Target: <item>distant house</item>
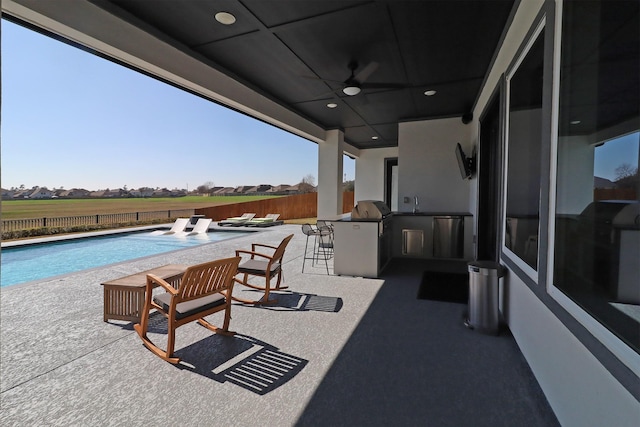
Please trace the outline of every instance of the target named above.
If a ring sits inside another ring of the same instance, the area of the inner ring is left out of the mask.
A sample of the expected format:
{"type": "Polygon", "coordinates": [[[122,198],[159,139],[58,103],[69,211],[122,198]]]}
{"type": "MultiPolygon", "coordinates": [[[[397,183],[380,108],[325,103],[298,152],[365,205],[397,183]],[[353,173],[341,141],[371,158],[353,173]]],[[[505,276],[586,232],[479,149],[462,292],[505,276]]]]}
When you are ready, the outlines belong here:
{"type": "Polygon", "coordinates": [[[237,194],[245,194],[248,190],[252,188],[251,186],[239,186],[235,188],[233,192],[237,194]]]}
{"type": "Polygon", "coordinates": [[[234,189],[233,187],[223,187],[218,190],[216,190],[211,194],[218,195],[225,195],[233,193],[234,189]]]}
{"type": "Polygon", "coordinates": [[[161,188],[163,189],[158,189],[154,191],[153,190],[152,197],[170,197],[171,195],[171,191],[166,188],[161,188]]]}
{"type": "Polygon", "coordinates": [[[16,199],[20,199],[29,198],[29,196],[33,191],[33,189],[28,189],[30,190],[19,190],[14,192],[13,194],[13,198],[16,199]]]}
{"type": "Polygon", "coordinates": [[[34,199],[51,199],[54,194],[53,192],[45,187],[35,187],[35,189],[25,198],[34,199]]]}
{"type": "Polygon", "coordinates": [[[271,185],[266,184],[263,184],[252,187],[245,192],[248,194],[263,194],[268,192],[272,187],[271,185]]]}
{"type": "Polygon", "coordinates": [[[137,197],[152,197],[155,190],[153,188],[147,187],[141,187],[135,191],[137,191],[136,195],[137,194],[139,194],[139,196],[134,196],[137,197]]]}
{"type": "Polygon", "coordinates": [[[85,189],[79,188],[72,188],[74,189],[67,190],[63,190],[56,192],[56,195],[61,198],[84,198],[89,197],[91,192],[85,189]]]}
{"type": "Polygon", "coordinates": [[[2,200],[6,200],[11,199],[14,197],[14,191],[5,189],[1,189],[1,196],[0,196],[2,200]]]}
{"type": "Polygon", "coordinates": [[[106,190],[103,195],[102,197],[107,198],[118,198],[127,197],[129,196],[129,192],[125,190],[121,189],[116,189],[114,190],[106,190]]]}
{"type": "Polygon", "coordinates": [[[594,176],[594,188],[615,188],[616,184],[610,180],[605,178],[594,176]]]}
{"type": "Polygon", "coordinates": [[[290,187],[289,187],[288,191],[290,194],[294,193],[298,194],[307,193],[317,192],[317,191],[316,187],[312,185],[307,183],[302,182],[297,184],[290,187]]]}
{"type": "Polygon", "coordinates": [[[288,194],[290,191],[291,186],[286,184],[280,184],[282,185],[275,186],[268,190],[267,193],[280,194],[288,194]]]}

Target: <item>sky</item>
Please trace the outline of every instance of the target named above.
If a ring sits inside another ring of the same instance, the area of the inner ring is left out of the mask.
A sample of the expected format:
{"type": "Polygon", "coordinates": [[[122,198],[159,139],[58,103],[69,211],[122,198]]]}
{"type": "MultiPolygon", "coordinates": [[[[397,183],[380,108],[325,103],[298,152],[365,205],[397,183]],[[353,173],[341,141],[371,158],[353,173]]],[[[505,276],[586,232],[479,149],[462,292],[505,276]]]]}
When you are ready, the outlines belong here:
{"type": "MultiPolygon", "coordinates": [[[[88,190],[149,187],[189,189],[211,182],[217,186],[298,184],[305,176],[312,175],[317,185],[318,153],[317,144],[206,100],[86,52],[2,19],[1,187],[8,189],[13,187],[84,188],[88,190]]],[[[347,180],[355,179],[355,160],[345,158],[344,173],[347,180]]]]}
{"type": "Polygon", "coordinates": [[[617,177],[615,169],[625,163],[629,165],[633,168],[637,168],[639,159],[640,135],[639,131],[606,142],[605,144],[595,149],[594,162],[594,176],[605,178],[614,181],[617,177]]]}

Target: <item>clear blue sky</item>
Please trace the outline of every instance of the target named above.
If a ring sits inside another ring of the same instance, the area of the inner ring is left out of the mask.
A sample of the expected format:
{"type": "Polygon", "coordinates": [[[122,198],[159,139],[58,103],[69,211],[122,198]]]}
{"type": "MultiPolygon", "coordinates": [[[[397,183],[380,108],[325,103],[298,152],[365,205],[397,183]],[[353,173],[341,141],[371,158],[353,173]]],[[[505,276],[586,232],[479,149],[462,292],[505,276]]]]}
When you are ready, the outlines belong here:
{"type": "MultiPolygon", "coordinates": [[[[194,188],[209,181],[218,186],[297,184],[307,175],[312,175],[317,185],[317,148],[316,144],[113,63],[9,22],[2,20],[2,59],[1,184],[3,188],[43,186],[50,188],[85,188],[90,190],[141,187],[194,188]]],[[[347,180],[354,179],[355,162],[348,158],[343,165],[347,180]]]]}
{"type": "Polygon", "coordinates": [[[629,165],[633,168],[637,168],[639,159],[640,135],[639,131],[616,139],[608,141],[603,145],[595,149],[594,164],[594,176],[608,179],[613,181],[617,178],[615,169],[625,163],[629,165]]]}

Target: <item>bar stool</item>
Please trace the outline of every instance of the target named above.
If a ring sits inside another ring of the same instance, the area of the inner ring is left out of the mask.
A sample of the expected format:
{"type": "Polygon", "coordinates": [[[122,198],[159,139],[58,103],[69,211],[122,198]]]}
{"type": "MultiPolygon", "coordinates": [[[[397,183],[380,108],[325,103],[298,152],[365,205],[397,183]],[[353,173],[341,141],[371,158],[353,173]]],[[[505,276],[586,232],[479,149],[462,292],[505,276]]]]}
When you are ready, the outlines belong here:
{"type": "Polygon", "coordinates": [[[327,230],[322,230],[315,228],[310,224],[307,223],[302,225],[302,231],[307,237],[305,245],[305,250],[304,254],[302,271],[304,274],[304,267],[307,259],[312,259],[312,266],[314,266],[316,262],[320,262],[320,256],[322,253],[322,258],[324,261],[327,273],[329,274],[327,253],[326,246],[329,243],[324,240],[329,238],[329,234],[327,230]],[[312,256],[308,257],[308,244],[310,236],[315,240],[313,241],[312,256]]]}
{"type": "Polygon", "coordinates": [[[324,239],[320,242],[319,246],[319,250],[322,250],[327,255],[327,259],[331,259],[333,257],[334,249],[334,232],[333,225],[323,220],[318,220],[316,224],[317,228],[324,237],[324,239]]]}

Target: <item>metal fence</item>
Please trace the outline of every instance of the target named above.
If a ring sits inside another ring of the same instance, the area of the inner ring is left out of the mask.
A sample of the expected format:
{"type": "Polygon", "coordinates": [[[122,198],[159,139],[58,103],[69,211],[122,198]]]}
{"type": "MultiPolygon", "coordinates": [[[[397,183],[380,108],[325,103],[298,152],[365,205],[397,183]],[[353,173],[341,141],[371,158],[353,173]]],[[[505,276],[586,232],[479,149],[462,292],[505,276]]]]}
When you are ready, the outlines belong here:
{"type": "MultiPolygon", "coordinates": [[[[271,213],[280,213],[280,219],[308,218],[317,216],[317,192],[298,195],[225,205],[207,208],[191,209],[181,209],[157,211],[69,216],[2,220],[2,233],[45,228],[68,228],[82,226],[121,224],[149,223],[155,220],[161,220],[165,219],[169,222],[179,217],[189,217],[195,214],[202,214],[216,221],[233,216],[238,216],[245,212],[255,212],[259,217],[271,213]]],[[[354,192],[344,192],[343,197],[343,212],[350,212],[354,206],[354,192]]]]}
{"type": "Polygon", "coordinates": [[[171,220],[180,217],[189,217],[194,214],[194,209],[178,209],[174,210],[121,213],[71,216],[61,217],[51,217],[20,219],[2,220],[2,232],[41,228],[61,228],[78,226],[120,224],[140,222],[146,222],[163,219],[171,220]]]}

